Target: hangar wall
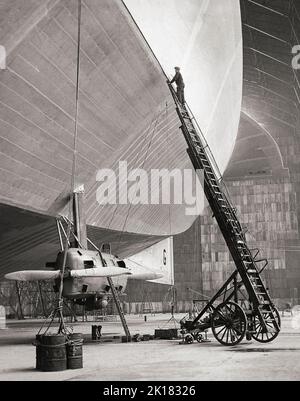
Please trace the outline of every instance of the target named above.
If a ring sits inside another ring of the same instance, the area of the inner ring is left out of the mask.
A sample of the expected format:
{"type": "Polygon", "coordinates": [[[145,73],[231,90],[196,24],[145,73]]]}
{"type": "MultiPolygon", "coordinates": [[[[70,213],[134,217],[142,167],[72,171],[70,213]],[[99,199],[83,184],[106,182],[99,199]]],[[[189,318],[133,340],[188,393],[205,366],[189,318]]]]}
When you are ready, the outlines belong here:
{"type": "Polygon", "coordinates": [[[128,311],[140,313],[143,308],[148,309],[150,305],[153,310],[166,312],[170,312],[171,308],[171,303],[174,302],[175,310],[179,312],[186,312],[191,308],[193,299],[198,296],[187,288],[202,293],[202,271],[201,242],[200,238],[201,234],[201,226],[198,218],[191,228],[184,233],[173,236],[174,262],[174,286],[173,291],[171,286],[148,282],[129,280],[126,291],[127,295],[124,300],[131,306],[128,311]],[[174,296],[171,292],[174,291],[174,296]]]}

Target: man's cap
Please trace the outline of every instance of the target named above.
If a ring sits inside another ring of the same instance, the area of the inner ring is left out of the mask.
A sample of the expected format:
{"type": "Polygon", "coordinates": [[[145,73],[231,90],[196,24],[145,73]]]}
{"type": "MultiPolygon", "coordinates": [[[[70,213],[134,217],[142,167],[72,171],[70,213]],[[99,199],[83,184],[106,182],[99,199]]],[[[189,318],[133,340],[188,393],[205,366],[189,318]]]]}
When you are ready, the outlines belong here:
{"type": "Polygon", "coordinates": [[[175,70],[180,70],[180,67],[177,66],[173,68],[175,68],[175,70]]]}

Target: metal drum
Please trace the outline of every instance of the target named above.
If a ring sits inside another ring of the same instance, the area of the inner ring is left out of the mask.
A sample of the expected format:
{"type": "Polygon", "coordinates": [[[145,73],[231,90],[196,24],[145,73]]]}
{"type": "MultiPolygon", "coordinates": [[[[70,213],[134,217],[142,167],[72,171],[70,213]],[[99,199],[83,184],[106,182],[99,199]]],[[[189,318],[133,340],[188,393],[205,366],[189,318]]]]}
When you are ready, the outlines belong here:
{"type": "Polygon", "coordinates": [[[67,353],[67,368],[70,369],[79,369],[83,367],[83,353],[82,351],[83,337],[81,333],[74,333],[70,335],[68,335],[67,347],[66,345],[67,353]]]}
{"type": "Polygon", "coordinates": [[[36,369],[47,372],[54,371],[61,371],[67,369],[66,344],[66,337],[60,334],[54,335],[48,334],[50,335],[36,335],[36,369]]]}
{"type": "Polygon", "coordinates": [[[42,350],[41,339],[42,335],[38,334],[37,336],[36,334],[36,344],[35,342],[36,350],[36,368],[37,370],[41,370],[42,363],[41,361],[42,357],[42,353],[41,348],[42,350]]]}

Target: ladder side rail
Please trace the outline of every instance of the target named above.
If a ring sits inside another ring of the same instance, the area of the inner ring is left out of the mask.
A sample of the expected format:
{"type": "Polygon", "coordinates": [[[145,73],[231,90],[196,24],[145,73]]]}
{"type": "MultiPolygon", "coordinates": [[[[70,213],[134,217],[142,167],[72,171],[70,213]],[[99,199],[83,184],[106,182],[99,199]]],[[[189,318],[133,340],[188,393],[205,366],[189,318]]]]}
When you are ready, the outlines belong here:
{"type": "Polygon", "coordinates": [[[227,195],[229,201],[230,197],[228,189],[224,182],[222,173],[221,172],[216,161],[212,151],[205,137],[201,128],[192,111],[187,102],[186,103],[186,107],[188,111],[191,115],[192,119],[195,123],[195,126],[192,121],[192,123],[196,132],[201,139],[205,146],[207,156],[210,161],[212,166],[214,166],[214,170],[216,171],[219,176],[219,181],[222,182],[224,188],[227,195]]]}
{"type": "Polygon", "coordinates": [[[262,305],[272,313],[271,308],[264,305],[272,303],[266,289],[259,275],[258,269],[251,252],[246,244],[246,239],[236,214],[236,210],[231,203],[228,191],[223,181],[224,192],[220,185],[216,185],[218,181],[215,171],[219,172],[222,181],[222,179],[216,161],[195,118],[191,118],[187,108],[181,105],[178,100],[174,90],[170,83],[169,86],[175,102],[178,115],[182,124],[181,128],[185,137],[188,147],[188,153],[195,169],[202,168],[204,171],[204,191],[208,201],[215,216],[229,250],[232,256],[243,283],[248,293],[250,301],[257,312],[263,328],[267,329],[266,323],[259,308],[262,305]],[[248,276],[245,258],[248,258],[248,264],[250,263],[252,272],[257,276],[248,276]],[[254,279],[259,281],[262,294],[256,293],[254,286],[254,279]],[[239,242],[244,244],[245,256],[239,248],[239,242]],[[198,130],[195,127],[192,120],[195,120],[198,130]],[[230,220],[226,215],[231,216],[230,220]],[[263,303],[260,298],[264,298],[263,303]],[[266,299],[271,301],[266,303],[266,299]],[[222,201],[223,205],[219,206],[222,201]],[[217,190],[212,189],[217,187],[217,190]]]}
{"type": "MultiPolygon", "coordinates": [[[[205,181],[208,185],[212,179],[208,175],[206,171],[205,167],[198,154],[195,150],[195,148],[190,136],[190,133],[182,116],[179,107],[177,107],[177,112],[182,123],[181,128],[184,134],[185,139],[189,146],[188,151],[190,158],[192,158],[192,162],[195,169],[199,169],[199,168],[204,170],[204,175],[205,181]]],[[[224,203],[227,207],[230,214],[231,220],[235,222],[238,226],[242,236],[242,228],[236,215],[233,207],[228,198],[225,194],[220,186],[217,187],[218,191],[220,192],[220,196],[224,199],[224,203]]],[[[208,163],[213,175],[213,179],[217,182],[217,177],[216,177],[214,169],[209,160],[207,160],[208,163]]],[[[214,191],[212,189],[210,196],[213,197],[217,197],[214,191]]],[[[203,148],[202,152],[207,156],[205,152],[203,148]]],[[[203,143],[202,145],[201,141],[199,137],[199,141],[203,147],[203,143]]],[[[245,239],[244,236],[243,234],[243,239],[245,239]]],[[[231,228],[234,229],[234,227],[231,228]]]]}
{"type": "MultiPolygon", "coordinates": [[[[239,252],[237,247],[237,243],[232,235],[228,236],[228,228],[226,215],[222,212],[220,212],[220,208],[217,200],[212,194],[209,184],[206,181],[204,184],[204,191],[211,208],[213,212],[226,243],[242,279],[249,294],[250,299],[257,305],[258,303],[255,290],[247,275],[245,266],[241,259],[241,256],[239,252]]],[[[195,167],[199,165],[199,161],[197,155],[192,151],[188,148],[188,153],[191,159],[194,166],[195,167]]]]}
{"type": "MultiPolygon", "coordinates": [[[[220,207],[218,202],[212,194],[213,192],[210,187],[209,182],[205,181],[204,190],[205,194],[216,219],[223,236],[234,261],[234,262],[249,296],[249,299],[258,315],[264,329],[267,329],[267,327],[262,314],[259,308],[261,304],[260,298],[258,296],[254,287],[254,283],[250,279],[247,272],[247,269],[244,263],[239,250],[236,236],[233,231],[231,235],[228,235],[228,228],[226,215],[222,212],[220,212],[220,207]]],[[[272,304],[272,302],[260,277],[256,265],[251,256],[251,252],[244,242],[244,246],[247,251],[249,257],[251,257],[251,268],[255,269],[261,288],[265,295],[265,300],[272,304]]],[[[188,153],[195,168],[201,164],[198,159],[198,155],[189,148],[188,153]]],[[[277,326],[276,322],[274,326],[277,326]]]]}
{"type": "MultiPolygon", "coordinates": [[[[189,146],[188,153],[192,161],[194,168],[203,168],[204,170],[205,181],[204,185],[205,185],[204,191],[210,205],[214,214],[220,215],[218,223],[221,229],[222,225],[222,233],[225,239],[227,237],[228,229],[228,218],[223,213],[219,213],[220,208],[214,192],[211,188],[209,184],[209,178],[206,172],[205,168],[202,163],[199,159],[199,155],[195,151],[190,139],[188,130],[183,121],[183,132],[189,146]],[[220,224],[220,219],[222,216],[222,224],[220,224]]],[[[224,205],[230,215],[232,221],[237,224],[240,232],[235,234],[241,237],[241,240],[245,241],[245,237],[243,233],[238,219],[234,211],[234,208],[230,205],[226,196],[221,193],[224,197],[224,205]]],[[[253,268],[258,272],[256,264],[252,256],[250,249],[247,246],[247,256],[250,260],[253,268]]],[[[235,227],[231,224],[232,233],[234,233],[235,227]]],[[[238,252],[239,264],[240,265],[241,256],[238,252]]],[[[251,289],[248,285],[249,290],[252,293],[253,286],[251,284],[251,289]]],[[[231,250],[233,244],[229,244],[229,250],[231,250]]],[[[243,270],[246,270],[244,263],[242,263],[243,270]]],[[[210,167],[213,172],[213,169],[210,165],[210,167]]],[[[181,110],[176,110],[179,112],[181,110]]]]}
{"type": "MultiPolygon", "coordinates": [[[[229,192],[227,187],[223,179],[223,176],[219,168],[215,158],[211,149],[205,137],[201,128],[192,111],[187,102],[186,103],[186,108],[188,112],[192,117],[191,122],[196,133],[204,145],[205,152],[208,159],[213,169],[216,176],[219,175],[218,179],[221,184],[222,182],[223,189],[223,193],[232,209],[235,210],[235,209],[231,201],[229,192]]],[[[173,87],[172,90],[174,91],[173,87]]]]}

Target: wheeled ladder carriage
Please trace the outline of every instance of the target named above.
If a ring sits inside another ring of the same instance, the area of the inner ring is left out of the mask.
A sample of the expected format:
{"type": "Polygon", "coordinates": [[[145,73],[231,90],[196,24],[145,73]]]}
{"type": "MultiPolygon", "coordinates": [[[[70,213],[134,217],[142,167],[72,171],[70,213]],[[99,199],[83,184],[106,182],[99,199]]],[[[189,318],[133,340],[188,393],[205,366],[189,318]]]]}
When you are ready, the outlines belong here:
{"type": "Polygon", "coordinates": [[[180,321],[181,327],[181,332],[184,342],[190,344],[197,340],[200,344],[204,339],[204,333],[211,329],[214,336],[222,345],[237,345],[245,338],[249,341],[253,339],[259,342],[264,343],[270,342],[278,336],[280,329],[280,316],[278,311],[274,305],[270,305],[269,309],[260,309],[266,326],[261,324],[260,316],[255,310],[249,301],[245,300],[245,293],[241,289],[241,283],[236,283],[236,286],[230,296],[226,297],[226,300],[220,300],[222,296],[226,295],[226,291],[222,291],[218,298],[210,300],[207,304],[195,319],[184,318],[180,321]],[[241,300],[237,299],[239,291],[241,296],[241,300]],[[233,302],[232,298],[236,299],[233,302]]]}
{"type": "Polygon", "coordinates": [[[245,233],[237,217],[236,210],[231,203],[220,173],[214,158],[198,124],[187,105],[183,105],[178,101],[177,96],[170,82],[169,87],[175,101],[177,113],[181,122],[181,129],[188,146],[187,151],[194,168],[197,172],[202,170],[204,177],[204,192],[234,262],[236,269],[220,289],[193,320],[183,319],[180,324],[186,343],[196,340],[202,341],[202,333],[211,328],[215,338],[223,345],[235,345],[241,342],[245,336],[248,340],[252,338],[263,343],[271,341],[276,338],[280,331],[280,316],[270,297],[267,289],[260,275],[269,262],[265,259],[258,259],[259,250],[251,250],[247,244],[245,233]]]}

